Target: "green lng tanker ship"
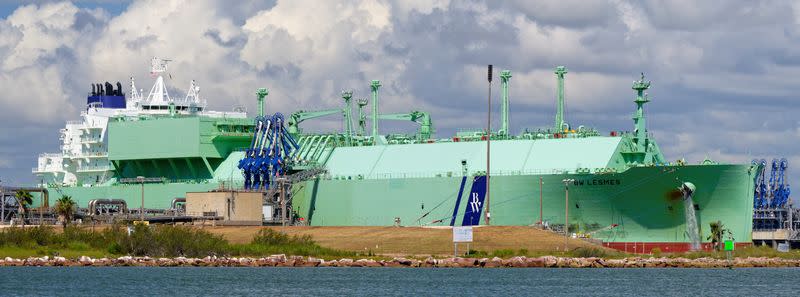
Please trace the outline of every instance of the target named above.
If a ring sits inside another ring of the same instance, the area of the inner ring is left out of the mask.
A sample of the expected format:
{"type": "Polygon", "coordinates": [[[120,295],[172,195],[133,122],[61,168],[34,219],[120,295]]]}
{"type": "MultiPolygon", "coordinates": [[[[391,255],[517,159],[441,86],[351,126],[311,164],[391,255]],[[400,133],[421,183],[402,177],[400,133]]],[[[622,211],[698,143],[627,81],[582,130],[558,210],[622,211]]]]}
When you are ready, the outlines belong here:
{"type": "MultiPolygon", "coordinates": [[[[644,92],[651,84],[643,78],[633,83],[636,107],[633,132],[611,132],[606,136],[591,128],[570,126],[564,119],[564,66],[555,70],[558,86],[556,119],[551,129],[526,130],[516,136],[508,132],[508,84],[512,73],[501,71],[502,100],[501,128],[488,134],[484,131],[460,132],[450,138],[436,138],[430,114],[418,111],[401,114],[379,114],[378,107],[380,81],[371,81],[372,114],[365,114],[366,99],[356,100],[358,111],[355,129],[352,122],[352,92],[342,92],[345,108],[320,111],[299,111],[285,117],[286,130],[297,148],[282,161],[293,178],[287,200],[295,219],[314,226],[382,226],[398,224],[410,226],[513,225],[541,225],[560,230],[599,240],[606,246],[633,252],[647,252],[656,247],[667,253],[709,246],[702,242],[710,235],[709,222],[720,221],[729,229],[738,245],[751,243],[754,180],[759,165],[734,164],[667,162],[647,129],[644,106],[649,100],[644,92]],[[326,115],[343,116],[345,132],[324,134],[306,133],[299,126],[303,121],[326,115]],[[379,134],[381,120],[404,120],[420,124],[415,135],[379,134]],[[486,176],[487,140],[490,140],[490,175],[486,176]],[[372,133],[366,134],[367,119],[371,120],[372,133]]],[[[243,188],[251,179],[239,168],[253,147],[259,126],[241,110],[226,112],[207,111],[194,82],[183,100],[170,97],[160,75],[146,98],[131,84],[130,98],[125,98],[119,87],[113,92],[93,90],[82,122],[69,122],[61,132],[64,143],[61,154],[40,154],[39,167],[32,169],[50,191],[72,196],[82,208],[95,199],[124,199],[132,207],[138,207],[143,194],[146,208],[170,208],[173,201],[189,192],[243,188]]],[[[152,73],[159,74],[166,70],[166,61],[154,58],[152,73]]],[[[257,92],[261,119],[267,89],[257,92]]],[[[273,197],[265,193],[265,203],[273,197]]]]}

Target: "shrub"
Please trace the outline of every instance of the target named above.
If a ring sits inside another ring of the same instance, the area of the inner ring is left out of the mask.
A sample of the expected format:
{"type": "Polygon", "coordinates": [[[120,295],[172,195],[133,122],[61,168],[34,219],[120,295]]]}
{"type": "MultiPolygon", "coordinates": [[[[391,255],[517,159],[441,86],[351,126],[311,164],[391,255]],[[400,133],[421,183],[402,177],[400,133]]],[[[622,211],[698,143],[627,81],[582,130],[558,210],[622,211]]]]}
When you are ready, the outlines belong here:
{"type": "Polygon", "coordinates": [[[652,249],[650,251],[653,256],[657,258],[661,257],[662,253],[661,249],[657,247],[652,249]]]}
{"type": "Polygon", "coordinates": [[[492,252],[492,256],[494,257],[507,258],[515,255],[515,251],[508,249],[500,249],[492,252]]]}
{"type": "Polygon", "coordinates": [[[156,256],[173,257],[178,256],[199,257],[222,254],[228,249],[228,243],[220,236],[214,235],[204,230],[195,229],[188,227],[162,225],[164,226],[156,226],[136,225],[129,236],[118,237],[115,245],[109,246],[109,251],[116,251],[137,256],[156,256]]]}
{"type": "Polygon", "coordinates": [[[606,252],[603,250],[598,248],[588,247],[590,248],[584,247],[580,247],[571,251],[572,256],[577,257],[589,258],[590,257],[597,257],[601,258],[606,257],[608,256],[606,252]]]}
{"type": "Polygon", "coordinates": [[[301,236],[290,236],[285,233],[266,228],[267,229],[261,229],[252,240],[252,244],[269,245],[277,245],[298,244],[302,245],[311,244],[311,245],[315,244],[311,236],[307,235],[301,236]]]}

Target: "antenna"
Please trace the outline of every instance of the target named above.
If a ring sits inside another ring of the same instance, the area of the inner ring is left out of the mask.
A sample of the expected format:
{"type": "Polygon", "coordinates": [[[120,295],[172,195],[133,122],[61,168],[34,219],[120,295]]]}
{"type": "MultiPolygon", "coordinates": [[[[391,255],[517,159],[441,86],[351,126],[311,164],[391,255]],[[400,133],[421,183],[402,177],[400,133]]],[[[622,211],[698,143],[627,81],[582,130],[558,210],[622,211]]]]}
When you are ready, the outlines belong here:
{"type": "Polygon", "coordinates": [[[168,62],[173,61],[169,59],[163,59],[155,57],[153,57],[151,61],[151,75],[156,76],[159,74],[157,73],[162,73],[167,71],[167,66],[168,62]]]}

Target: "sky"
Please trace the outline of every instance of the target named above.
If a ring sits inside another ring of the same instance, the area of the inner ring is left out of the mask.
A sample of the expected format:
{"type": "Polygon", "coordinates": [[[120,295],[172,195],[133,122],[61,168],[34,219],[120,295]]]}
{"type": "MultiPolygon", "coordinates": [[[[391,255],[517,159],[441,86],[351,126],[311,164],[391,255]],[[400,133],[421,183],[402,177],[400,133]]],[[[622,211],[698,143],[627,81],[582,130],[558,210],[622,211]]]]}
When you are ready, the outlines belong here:
{"type": "MultiPolygon", "coordinates": [[[[603,132],[633,129],[634,93],[630,85],[643,72],[652,83],[646,108],[648,126],[668,160],[696,163],[707,158],[726,163],[749,163],[752,159],[786,157],[789,161],[791,183],[798,184],[800,174],[792,174],[792,165],[800,166],[800,105],[795,98],[800,92],[800,2],[776,1],[638,1],[612,0],[510,1],[388,0],[358,1],[214,1],[210,0],[74,1],[0,1],[0,178],[4,184],[33,184],[31,170],[39,153],[59,151],[58,131],[69,120],[78,120],[92,82],[119,81],[126,87],[131,76],[139,88],[150,89],[149,62],[152,57],[171,58],[169,86],[172,94],[183,94],[192,79],[197,81],[210,109],[226,111],[242,105],[252,113],[256,110],[255,89],[268,86],[267,111],[284,113],[341,107],[340,90],[353,88],[356,98],[369,97],[369,80],[382,80],[380,113],[423,110],[432,114],[438,137],[447,137],[459,130],[485,126],[487,63],[510,71],[511,133],[552,125],[555,112],[555,66],[566,65],[566,119],[569,124],[594,127],[603,132]]],[[[305,129],[328,131],[342,128],[335,117],[305,122],[305,129]]],[[[384,124],[384,128],[413,132],[416,127],[409,123],[384,124]]],[[[499,88],[497,79],[493,89],[495,119],[499,119],[499,88]]]]}

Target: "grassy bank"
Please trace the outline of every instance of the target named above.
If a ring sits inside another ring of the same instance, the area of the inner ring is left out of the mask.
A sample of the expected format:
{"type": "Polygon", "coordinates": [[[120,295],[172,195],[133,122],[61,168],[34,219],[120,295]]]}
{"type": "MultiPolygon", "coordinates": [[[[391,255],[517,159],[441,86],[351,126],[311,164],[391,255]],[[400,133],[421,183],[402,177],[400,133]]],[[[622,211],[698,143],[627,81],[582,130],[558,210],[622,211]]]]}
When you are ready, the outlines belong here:
{"type": "MultiPolygon", "coordinates": [[[[379,258],[399,256],[408,258],[445,257],[452,255],[451,231],[443,229],[382,227],[301,227],[279,228],[249,227],[200,228],[168,225],[137,226],[129,233],[126,226],[116,225],[93,231],[88,228],[70,226],[64,229],[50,227],[10,228],[0,229],[0,257],[24,258],[31,256],[59,256],[74,258],[85,255],[96,258],[128,255],[158,257],[244,256],[255,257],[280,254],[321,257],[326,259],[364,257],[379,258]]],[[[533,257],[548,255],[564,257],[597,257],[609,259],[631,257],[709,258],[726,259],[725,252],[661,253],[656,250],[652,255],[629,254],[597,246],[575,239],[569,239],[569,251],[563,249],[564,237],[528,228],[496,227],[476,228],[476,241],[471,246],[468,257],[481,258],[524,256],[533,257]]],[[[800,259],[800,249],[782,253],[768,247],[737,248],[733,257],[760,257],[800,259]]]]}
{"type": "Polygon", "coordinates": [[[94,232],[87,228],[69,226],[59,233],[53,227],[6,228],[0,231],[0,257],[22,258],[32,256],[59,256],[74,258],[83,255],[94,257],[109,257],[125,255],[159,257],[248,256],[255,257],[281,253],[283,254],[334,258],[358,256],[356,253],[326,248],[319,245],[309,236],[291,236],[269,229],[260,230],[249,243],[230,243],[221,236],[210,233],[204,230],[189,227],[161,225],[157,226],[137,226],[129,231],[126,226],[117,225],[94,232]]]}

